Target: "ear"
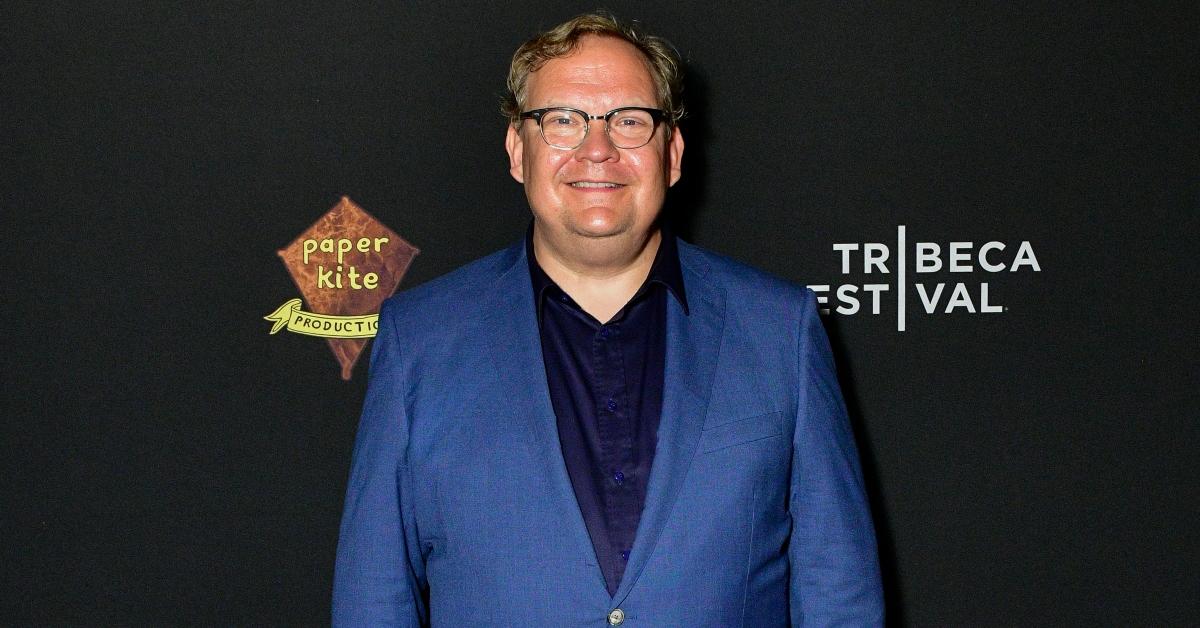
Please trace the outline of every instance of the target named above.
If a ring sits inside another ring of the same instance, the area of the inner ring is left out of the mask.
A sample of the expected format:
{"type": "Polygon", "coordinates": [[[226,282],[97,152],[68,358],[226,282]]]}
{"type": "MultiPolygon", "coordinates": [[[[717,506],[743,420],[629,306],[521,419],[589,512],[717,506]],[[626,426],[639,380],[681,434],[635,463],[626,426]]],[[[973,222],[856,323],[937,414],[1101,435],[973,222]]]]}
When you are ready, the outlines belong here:
{"type": "Polygon", "coordinates": [[[505,142],[505,148],[508,153],[510,162],[510,175],[519,183],[524,183],[523,160],[523,140],[520,133],[519,128],[511,124],[507,124],[507,132],[505,142]]]}
{"type": "Polygon", "coordinates": [[[677,127],[672,130],[671,138],[668,143],[669,186],[673,186],[681,177],[682,171],[681,172],[682,157],[685,146],[681,130],[677,127]]]}

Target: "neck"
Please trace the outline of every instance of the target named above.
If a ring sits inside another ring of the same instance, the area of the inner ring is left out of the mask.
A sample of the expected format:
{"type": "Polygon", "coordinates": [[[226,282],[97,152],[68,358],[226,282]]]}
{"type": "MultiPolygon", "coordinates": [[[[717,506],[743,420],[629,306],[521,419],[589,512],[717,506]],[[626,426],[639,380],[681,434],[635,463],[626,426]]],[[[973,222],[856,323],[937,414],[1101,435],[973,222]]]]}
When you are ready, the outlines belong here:
{"type": "Polygon", "coordinates": [[[535,224],[533,236],[533,247],[537,262],[544,272],[586,312],[601,322],[607,322],[630,300],[644,282],[649,273],[662,239],[661,231],[653,229],[645,238],[619,250],[601,247],[588,247],[594,250],[575,250],[568,255],[541,236],[535,224]],[[581,251],[589,255],[580,255],[581,251]]]}

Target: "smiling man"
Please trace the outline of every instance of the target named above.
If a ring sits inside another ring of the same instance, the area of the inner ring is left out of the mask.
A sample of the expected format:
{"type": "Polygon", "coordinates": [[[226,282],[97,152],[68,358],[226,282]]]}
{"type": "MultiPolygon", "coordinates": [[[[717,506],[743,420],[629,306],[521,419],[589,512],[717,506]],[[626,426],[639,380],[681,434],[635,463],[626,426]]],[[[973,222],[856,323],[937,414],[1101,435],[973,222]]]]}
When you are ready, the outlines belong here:
{"type": "Polygon", "coordinates": [[[357,438],[338,550],[333,609],[335,625],[718,626],[880,625],[883,613],[874,535],[853,439],[812,292],[677,240],[659,224],[666,190],[680,179],[684,149],[679,62],[670,45],[602,15],[584,14],[519,47],[509,71],[506,145],[512,176],[524,186],[534,221],[525,241],[385,302],[372,356],[370,385],[357,438]]]}

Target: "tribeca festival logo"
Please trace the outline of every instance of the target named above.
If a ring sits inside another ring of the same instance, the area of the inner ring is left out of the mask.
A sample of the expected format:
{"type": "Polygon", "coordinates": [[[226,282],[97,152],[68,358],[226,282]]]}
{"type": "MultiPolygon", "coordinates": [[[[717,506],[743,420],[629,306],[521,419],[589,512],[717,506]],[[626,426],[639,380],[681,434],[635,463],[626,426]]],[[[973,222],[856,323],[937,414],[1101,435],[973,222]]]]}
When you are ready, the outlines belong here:
{"type": "Polygon", "coordinates": [[[418,250],[345,196],[342,200],[287,246],[277,252],[304,298],[292,298],[263,318],[274,323],[269,332],[273,335],[283,329],[299,334],[325,338],[341,367],[341,377],[350,380],[353,367],[368,340],[376,335],[379,309],[383,301],[394,293],[418,250]],[[307,303],[310,311],[302,310],[302,303],[307,303]]]}
{"type": "Polygon", "coordinates": [[[880,279],[872,282],[809,286],[817,295],[822,314],[854,315],[866,310],[875,315],[881,314],[884,301],[896,301],[897,331],[905,332],[910,288],[917,297],[917,305],[924,314],[991,314],[1005,312],[1007,308],[994,302],[988,281],[927,281],[921,276],[945,270],[952,274],[1005,273],[1042,270],[1030,241],[1011,242],[989,241],[978,245],[974,242],[914,242],[909,248],[905,225],[898,225],[895,249],[881,242],[836,243],[831,247],[840,257],[840,272],[844,276],[857,272],[880,279]],[[907,255],[913,255],[912,271],[917,281],[909,281],[909,268],[907,255]]]}

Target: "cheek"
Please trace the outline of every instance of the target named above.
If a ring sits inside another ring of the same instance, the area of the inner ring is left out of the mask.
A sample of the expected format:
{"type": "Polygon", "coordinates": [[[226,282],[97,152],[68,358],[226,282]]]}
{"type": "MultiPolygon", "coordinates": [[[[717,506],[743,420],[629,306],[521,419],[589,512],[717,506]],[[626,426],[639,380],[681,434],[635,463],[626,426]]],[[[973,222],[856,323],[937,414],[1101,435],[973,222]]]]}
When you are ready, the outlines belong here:
{"type": "Polygon", "coordinates": [[[665,188],[668,181],[668,169],[665,160],[656,154],[652,153],[647,155],[640,155],[629,162],[630,167],[635,171],[641,183],[640,187],[644,194],[660,194],[664,191],[659,188],[665,188]]]}
{"type": "Polygon", "coordinates": [[[535,148],[525,150],[523,166],[526,176],[540,182],[546,182],[552,179],[568,159],[563,155],[535,148]]]}
{"type": "Polygon", "coordinates": [[[667,172],[667,164],[668,160],[660,148],[641,151],[629,156],[628,164],[638,172],[641,179],[648,181],[656,181],[663,178],[664,173],[667,172]]]}

